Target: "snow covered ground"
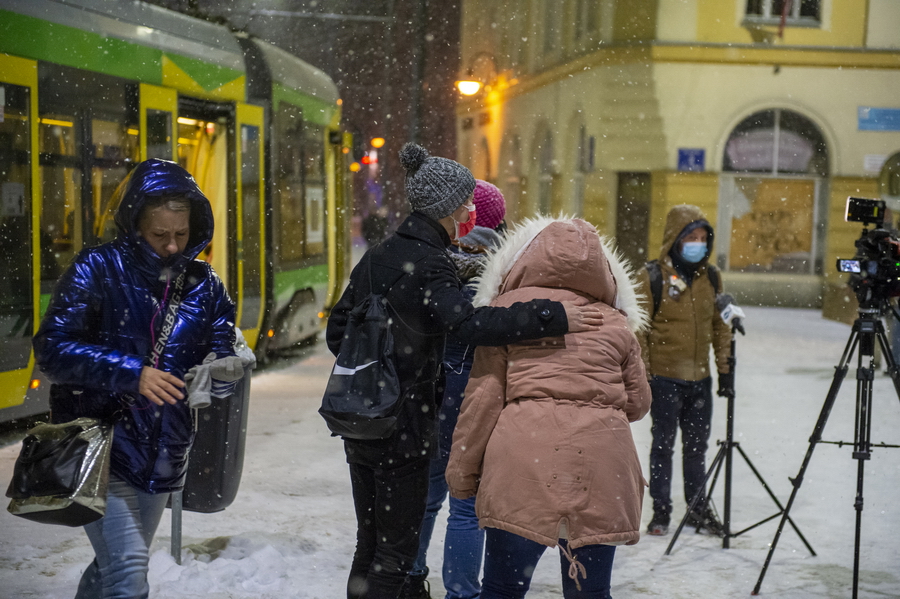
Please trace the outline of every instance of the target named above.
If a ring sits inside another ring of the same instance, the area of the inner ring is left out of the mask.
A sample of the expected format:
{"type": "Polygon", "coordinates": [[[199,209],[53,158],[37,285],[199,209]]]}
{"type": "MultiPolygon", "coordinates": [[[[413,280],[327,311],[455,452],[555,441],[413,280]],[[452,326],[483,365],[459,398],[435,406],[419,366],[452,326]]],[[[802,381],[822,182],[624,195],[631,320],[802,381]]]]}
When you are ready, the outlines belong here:
{"type": "MultiPolygon", "coordinates": [[[[151,598],[243,599],[344,598],[345,581],[353,549],[355,528],[348,476],[340,441],[331,437],[316,411],[332,360],[321,343],[297,362],[254,376],[246,456],[240,493],[231,507],[217,514],[184,513],[182,566],[169,557],[170,517],[167,512],[155,541],[151,565],[151,598]]],[[[790,495],[789,477],[797,474],[851,328],[821,318],[817,311],[749,307],[746,320],[748,335],[738,339],[735,438],[784,504],[790,495]]],[[[789,526],[785,529],[764,582],[761,596],[783,599],[844,598],[851,596],[857,465],[848,446],[818,444],[790,515],[819,555],[812,557],[789,526]]],[[[731,540],[731,549],[722,549],[722,540],[684,530],[670,556],[663,556],[671,537],[644,537],[638,545],[618,549],[613,578],[613,595],[618,599],[641,597],[716,599],[750,596],[777,527],[777,519],[731,540]]],[[[34,524],[2,512],[0,516],[0,598],[71,598],[81,573],[93,554],[82,530],[34,524]]],[[[862,522],[860,598],[900,597],[900,498],[900,451],[876,447],[865,467],[865,506],[862,522]]],[[[741,530],[777,512],[775,505],[735,451],[733,530],[741,530]]],[[[872,442],[900,443],[900,403],[888,377],[876,377],[872,442]]],[[[852,368],[826,426],[823,439],[852,441],[855,381],[852,368]]],[[[529,598],[561,597],[557,555],[548,551],[538,568],[529,598]]],[[[439,522],[430,552],[432,596],[443,597],[439,573],[444,520],[439,522]]],[[[0,481],[6,484],[19,448],[18,437],[0,441],[0,481]]],[[[650,443],[650,417],[632,427],[645,470],[650,443]]],[[[725,438],[726,401],[717,398],[713,440],[725,438]]],[[[680,468],[676,466],[675,489],[676,513],[682,515],[680,468]]],[[[715,501],[722,512],[723,481],[716,486],[715,501]]],[[[650,518],[650,498],[646,498],[643,521],[650,518]]],[[[709,461],[718,449],[713,444],[709,461]]]]}

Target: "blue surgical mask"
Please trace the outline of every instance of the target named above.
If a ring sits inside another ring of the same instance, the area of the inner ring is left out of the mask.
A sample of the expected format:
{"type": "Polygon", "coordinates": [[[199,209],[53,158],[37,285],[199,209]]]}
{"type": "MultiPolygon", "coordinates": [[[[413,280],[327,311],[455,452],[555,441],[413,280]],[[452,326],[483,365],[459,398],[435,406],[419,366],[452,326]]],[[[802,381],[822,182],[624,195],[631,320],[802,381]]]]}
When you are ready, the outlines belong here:
{"type": "Polygon", "coordinates": [[[707,242],[684,242],[681,254],[683,259],[687,262],[692,263],[697,263],[705,257],[707,253],[707,242]]]}

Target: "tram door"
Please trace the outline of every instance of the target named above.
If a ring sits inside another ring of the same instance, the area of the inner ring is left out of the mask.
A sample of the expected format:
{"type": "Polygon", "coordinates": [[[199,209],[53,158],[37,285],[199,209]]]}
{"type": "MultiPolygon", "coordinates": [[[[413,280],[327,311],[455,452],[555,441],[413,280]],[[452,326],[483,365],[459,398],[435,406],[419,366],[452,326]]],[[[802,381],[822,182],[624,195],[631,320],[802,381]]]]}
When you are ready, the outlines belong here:
{"type": "Polygon", "coordinates": [[[35,62],[0,54],[0,409],[23,403],[33,364],[31,341],[37,319],[38,267],[34,249],[38,244],[32,202],[37,200],[37,166],[33,161],[38,154],[35,134],[37,106],[36,90],[37,70],[35,62]]]}
{"type": "Polygon", "coordinates": [[[238,177],[237,184],[237,240],[236,249],[238,284],[238,302],[237,321],[249,345],[255,349],[262,321],[264,308],[265,268],[264,195],[264,110],[260,107],[238,103],[236,116],[238,177]]]}

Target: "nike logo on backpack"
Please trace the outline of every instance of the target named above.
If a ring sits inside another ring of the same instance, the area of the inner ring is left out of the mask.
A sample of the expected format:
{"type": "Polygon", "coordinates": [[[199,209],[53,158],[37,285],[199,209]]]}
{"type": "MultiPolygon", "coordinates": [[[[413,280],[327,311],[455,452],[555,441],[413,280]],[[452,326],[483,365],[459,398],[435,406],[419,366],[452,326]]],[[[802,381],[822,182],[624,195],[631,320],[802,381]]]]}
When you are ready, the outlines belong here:
{"type": "Polygon", "coordinates": [[[336,364],[335,365],[333,370],[333,374],[338,375],[352,375],[372,365],[377,363],[377,359],[373,361],[353,368],[348,368],[340,366],[336,364]]]}

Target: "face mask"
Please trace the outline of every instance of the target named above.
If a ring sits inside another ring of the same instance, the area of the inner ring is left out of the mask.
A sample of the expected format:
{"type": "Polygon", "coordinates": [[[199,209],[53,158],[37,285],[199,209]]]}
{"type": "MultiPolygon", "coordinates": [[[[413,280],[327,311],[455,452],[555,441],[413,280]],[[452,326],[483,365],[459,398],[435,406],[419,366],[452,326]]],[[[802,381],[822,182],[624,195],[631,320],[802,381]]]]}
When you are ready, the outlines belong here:
{"type": "Polygon", "coordinates": [[[705,257],[707,252],[707,243],[703,242],[684,242],[681,254],[683,259],[687,262],[692,263],[697,263],[705,257]]]}
{"type": "Polygon", "coordinates": [[[456,240],[464,237],[472,231],[475,225],[476,219],[476,207],[473,205],[467,207],[469,217],[467,222],[461,223],[454,220],[456,231],[456,240]]]}

